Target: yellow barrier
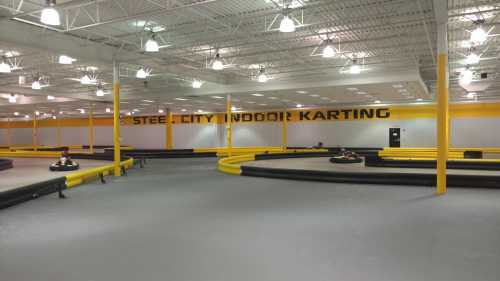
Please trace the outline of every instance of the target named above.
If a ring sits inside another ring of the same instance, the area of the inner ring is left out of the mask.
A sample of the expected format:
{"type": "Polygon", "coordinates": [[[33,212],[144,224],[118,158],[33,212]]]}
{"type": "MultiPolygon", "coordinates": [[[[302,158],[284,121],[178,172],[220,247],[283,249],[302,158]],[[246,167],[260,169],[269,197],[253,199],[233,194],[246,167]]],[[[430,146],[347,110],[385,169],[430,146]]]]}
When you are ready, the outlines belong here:
{"type": "MultiPolygon", "coordinates": [[[[240,163],[245,162],[251,161],[255,161],[255,152],[250,154],[246,154],[234,156],[223,158],[218,161],[218,170],[227,173],[231,174],[240,175],[241,174],[240,163]]],[[[284,152],[282,151],[269,152],[270,154],[289,153],[305,153],[303,154],[314,152],[328,152],[328,149],[289,149],[284,152]]]]}
{"type": "MultiPolygon", "coordinates": [[[[480,151],[486,153],[500,153],[500,147],[472,147],[470,148],[449,148],[450,153],[451,152],[456,152],[475,151],[480,151]]],[[[383,151],[409,152],[420,152],[424,151],[429,152],[433,152],[437,151],[437,149],[432,147],[426,148],[414,148],[410,147],[408,148],[384,148],[383,151]]]]}
{"type": "MultiPolygon", "coordinates": [[[[103,166],[89,169],[72,173],[66,175],[66,185],[69,189],[86,181],[91,180],[97,178],[101,173],[104,176],[108,175],[112,173],[114,169],[114,165],[112,164],[103,166]]],[[[121,162],[120,165],[126,169],[133,165],[134,159],[131,158],[121,162]]]]}
{"type": "Polygon", "coordinates": [[[236,175],[240,175],[241,171],[239,163],[250,161],[254,161],[255,159],[255,154],[248,154],[246,155],[242,155],[229,157],[219,160],[218,165],[218,169],[223,172],[236,175]]]}

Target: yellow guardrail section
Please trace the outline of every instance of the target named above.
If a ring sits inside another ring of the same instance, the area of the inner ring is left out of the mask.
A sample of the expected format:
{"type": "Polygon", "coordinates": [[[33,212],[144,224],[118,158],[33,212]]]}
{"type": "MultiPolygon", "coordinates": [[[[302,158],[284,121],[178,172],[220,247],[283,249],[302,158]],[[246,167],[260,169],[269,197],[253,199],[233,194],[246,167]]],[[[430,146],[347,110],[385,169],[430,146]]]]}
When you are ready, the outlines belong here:
{"type": "MultiPolygon", "coordinates": [[[[84,183],[85,181],[92,180],[96,178],[101,174],[104,176],[108,175],[112,173],[114,169],[114,164],[110,164],[104,166],[88,169],[72,173],[66,175],[66,184],[69,189],[77,185],[84,183]]],[[[126,169],[132,166],[134,162],[134,158],[129,159],[121,162],[120,165],[126,169]]]]}
{"type": "Polygon", "coordinates": [[[18,150],[16,151],[0,151],[0,156],[7,157],[14,157],[33,158],[57,158],[61,157],[61,152],[53,151],[28,151],[18,150]]]}
{"type": "Polygon", "coordinates": [[[255,154],[248,154],[246,155],[242,155],[229,157],[219,160],[218,165],[218,169],[223,172],[236,175],[240,175],[241,174],[240,163],[250,161],[254,161],[255,159],[255,154]]]}
{"type": "MultiPolygon", "coordinates": [[[[252,153],[250,154],[246,154],[223,158],[218,161],[218,170],[227,173],[232,174],[239,175],[241,174],[240,163],[245,162],[251,161],[255,161],[255,155],[260,153],[252,153]]],[[[278,151],[270,152],[270,154],[289,153],[305,153],[303,154],[314,152],[328,152],[328,149],[291,149],[283,151],[282,150],[278,151]]]]}
{"type": "MultiPolygon", "coordinates": [[[[456,152],[475,151],[479,151],[487,153],[500,153],[500,147],[482,147],[460,148],[452,148],[448,148],[450,152],[456,152]]],[[[407,148],[384,148],[383,151],[406,152],[433,152],[437,151],[437,149],[432,147],[426,148],[414,148],[411,147],[407,148]]]]}
{"type": "MultiPolygon", "coordinates": [[[[484,162],[489,163],[487,162],[494,163],[500,163],[500,159],[450,159],[447,161],[460,162],[484,162]]],[[[425,160],[434,161],[437,159],[435,158],[420,158],[402,157],[386,157],[383,159],[394,160],[425,160]]]]}

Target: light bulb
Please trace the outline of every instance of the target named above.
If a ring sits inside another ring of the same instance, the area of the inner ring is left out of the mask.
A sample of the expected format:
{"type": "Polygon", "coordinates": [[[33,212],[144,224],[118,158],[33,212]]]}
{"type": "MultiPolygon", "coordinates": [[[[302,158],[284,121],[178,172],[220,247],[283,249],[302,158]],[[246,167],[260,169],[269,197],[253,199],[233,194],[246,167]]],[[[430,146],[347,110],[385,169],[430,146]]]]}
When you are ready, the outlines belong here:
{"type": "Polygon", "coordinates": [[[156,40],[153,39],[155,38],[152,38],[148,40],[145,45],[145,51],[148,52],[158,52],[159,50],[159,46],[156,40]]]}
{"type": "Polygon", "coordinates": [[[74,59],[68,56],[64,55],[60,55],[58,61],[59,64],[69,65],[73,63],[74,59]]]}
{"type": "Polygon", "coordinates": [[[282,32],[287,33],[296,31],[295,30],[295,24],[291,18],[287,15],[285,15],[281,21],[279,30],[282,32]]]}
{"type": "Polygon", "coordinates": [[[231,111],[235,111],[238,109],[234,106],[232,106],[231,109],[231,111]]]}
{"type": "Polygon", "coordinates": [[[379,100],[376,100],[373,102],[378,104],[382,102],[379,100]]]}
{"type": "Polygon", "coordinates": [[[471,34],[470,41],[475,44],[481,44],[485,42],[487,38],[488,34],[481,28],[483,27],[477,27],[476,29],[471,32],[471,34]]]}
{"type": "Polygon", "coordinates": [[[158,112],[159,113],[164,113],[164,110],[163,109],[159,109],[158,112]]]}
{"type": "Polygon", "coordinates": [[[473,76],[473,72],[469,69],[467,69],[463,71],[460,76],[459,83],[462,86],[468,86],[472,82],[473,76]]]}
{"type": "Polygon", "coordinates": [[[53,114],[52,119],[56,120],[54,119],[56,119],[58,118],[54,115],[53,114]]]}
{"type": "Polygon", "coordinates": [[[199,113],[203,113],[203,110],[202,109],[198,109],[197,112],[199,113]]]}
{"type": "Polygon", "coordinates": [[[36,81],[33,81],[31,88],[34,90],[39,90],[41,89],[41,85],[39,81],[38,80],[34,80],[36,81]]]}
{"type": "Polygon", "coordinates": [[[478,55],[474,53],[471,53],[466,57],[465,62],[467,65],[470,65],[479,63],[480,59],[479,55],[478,55]]]}
{"type": "Polygon", "coordinates": [[[14,116],[18,116],[19,114],[19,112],[14,112],[14,116]]]}
{"type": "Polygon", "coordinates": [[[30,116],[29,115],[25,115],[25,118],[28,119],[29,119],[30,116]]]}
{"type": "Polygon", "coordinates": [[[90,77],[86,74],[85,75],[81,77],[80,82],[81,84],[86,85],[92,84],[92,81],[90,77]]]}
{"type": "Polygon", "coordinates": [[[301,104],[297,104],[296,107],[298,108],[302,108],[304,106],[301,104]]]}
{"type": "Polygon", "coordinates": [[[85,110],[84,109],[80,109],[80,113],[83,114],[85,114],[85,110]]]}
{"type": "Polygon", "coordinates": [[[35,115],[38,116],[40,115],[40,112],[39,111],[35,111],[35,115]]]}
{"type": "Polygon", "coordinates": [[[202,82],[198,80],[194,80],[192,83],[192,87],[196,89],[197,89],[201,88],[202,84],[202,82]]]}
{"type": "Polygon", "coordinates": [[[17,102],[16,97],[15,95],[11,94],[8,99],[9,103],[15,103],[17,102]]]}
{"type": "Polygon", "coordinates": [[[222,70],[224,69],[224,65],[220,58],[220,55],[217,53],[214,60],[212,64],[212,69],[214,70],[218,70],[216,71],[222,70]]]}
{"type": "Polygon", "coordinates": [[[261,72],[258,76],[258,82],[263,83],[267,82],[268,81],[268,77],[267,76],[262,69],[261,72]]]}
{"type": "Polygon", "coordinates": [[[53,100],[56,98],[54,96],[50,95],[48,95],[47,98],[47,100],[53,100]]]}
{"type": "Polygon", "coordinates": [[[4,61],[3,60],[0,64],[0,73],[11,73],[11,66],[4,61]]]}
{"type": "Polygon", "coordinates": [[[143,68],[141,68],[137,71],[136,76],[136,78],[140,79],[144,79],[147,78],[148,74],[143,68]]]}
{"type": "Polygon", "coordinates": [[[58,11],[52,7],[52,4],[50,4],[51,6],[47,7],[42,10],[40,20],[43,24],[55,26],[59,26],[61,24],[60,21],[60,17],[58,11]]]}
{"type": "Polygon", "coordinates": [[[96,96],[100,97],[104,96],[105,93],[104,92],[101,88],[98,88],[96,92],[96,96]]]}
{"type": "Polygon", "coordinates": [[[331,45],[327,45],[323,50],[322,55],[323,58],[331,58],[335,56],[335,50],[331,45]]]}
{"type": "Polygon", "coordinates": [[[111,109],[110,108],[106,108],[105,111],[106,113],[110,113],[111,111],[111,109]]]}
{"type": "Polygon", "coordinates": [[[355,63],[353,64],[352,64],[349,70],[349,73],[352,74],[359,74],[361,71],[361,69],[359,65],[355,63]]]}
{"type": "Polygon", "coordinates": [[[469,99],[474,99],[476,97],[476,93],[472,92],[468,92],[470,93],[467,93],[466,97],[469,99]]]}

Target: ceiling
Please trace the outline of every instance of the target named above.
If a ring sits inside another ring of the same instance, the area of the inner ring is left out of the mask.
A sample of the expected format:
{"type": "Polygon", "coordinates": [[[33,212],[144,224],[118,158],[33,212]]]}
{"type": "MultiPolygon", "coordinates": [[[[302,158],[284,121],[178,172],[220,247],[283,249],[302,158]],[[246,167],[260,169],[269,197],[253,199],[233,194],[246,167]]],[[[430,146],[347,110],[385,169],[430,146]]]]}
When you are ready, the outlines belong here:
{"type": "MultiPolygon", "coordinates": [[[[401,103],[430,102],[434,100],[436,40],[436,26],[432,0],[300,0],[286,1],[291,8],[290,15],[296,20],[297,28],[294,33],[283,33],[278,30],[283,14],[283,0],[73,0],[57,1],[56,9],[60,12],[62,25],[55,28],[40,24],[40,12],[45,6],[45,0],[0,0],[0,52],[15,69],[11,74],[0,74],[0,106],[0,116],[11,116],[15,110],[23,115],[36,110],[47,112],[63,111],[66,115],[79,114],[78,109],[91,107],[104,114],[112,99],[110,94],[100,97],[95,96],[97,85],[83,85],[77,80],[87,72],[103,84],[104,92],[111,93],[113,59],[120,62],[121,96],[123,112],[150,113],[164,107],[176,111],[224,111],[226,94],[231,94],[241,110],[261,110],[301,105],[309,107],[382,103],[401,103]],[[154,34],[161,47],[159,53],[145,53],[142,46],[154,34]],[[322,58],[321,51],[329,37],[339,53],[333,58],[322,58]],[[210,66],[217,51],[221,56],[226,67],[223,71],[213,71],[210,66]],[[264,67],[270,79],[268,83],[257,83],[256,78],[260,67],[264,67]],[[362,65],[362,72],[356,76],[347,72],[354,59],[362,65]],[[58,65],[58,57],[63,54],[76,58],[72,65],[58,65]],[[135,72],[142,67],[152,72],[148,79],[136,79],[135,72]],[[35,76],[42,78],[43,90],[31,90],[31,84],[35,76]],[[200,89],[192,89],[191,84],[195,78],[204,82],[200,89]],[[7,99],[10,94],[18,95],[17,104],[10,104],[7,99]],[[25,76],[25,84],[19,85],[19,76],[25,76]],[[53,100],[47,100],[47,95],[55,96],[53,100]]],[[[477,92],[475,101],[495,101],[500,99],[497,26],[500,22],[500,1],[486,0],[449,0],[449,36],[450,97],[455,102],[466,100],[467,91],[458,85],[458,72],[465,67],[464,60],[469,48],[466,44],[478,18],[484,21],[482,26],[491,33],[487,41],[474,50],[481,55],[480,63],[471,67],[475,74],[487,73],[488,78],[473,83],[477,92]]]]}

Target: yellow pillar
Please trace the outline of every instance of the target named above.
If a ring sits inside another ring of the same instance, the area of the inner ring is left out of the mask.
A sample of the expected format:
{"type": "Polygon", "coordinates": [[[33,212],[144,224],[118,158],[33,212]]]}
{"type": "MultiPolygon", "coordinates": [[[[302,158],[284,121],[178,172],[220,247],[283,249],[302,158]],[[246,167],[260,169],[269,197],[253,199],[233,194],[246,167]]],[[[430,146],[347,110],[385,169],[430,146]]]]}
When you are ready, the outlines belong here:
{"type": "Polygon", "coordinates": [[[6,141],[8,148],[9,146],[9,149],[12,144],[11,143],[11,127],[10,118],[8,118],[7,121],[7,141],[6,141]]]}
{"type": "Polygon", "coordinates": [[[57,139],[57,146],[60,147],[62,146],[61,139],[61,129],[60,118],[58,118],[56,119],[57,127],[56,135],[57,139]]]}
{"type": "Polygon", "coordinates": [[[33,121],[32,138],[32,144],[35,152],[36,151],[38,150],[37,137],[37,118],[36,111],[34,111],[33,114],[33,121]]]}
{"type": "Polygon", "coordinates": [[[227,151],[228,157],[232,156],[232,110],[231,95],[227,95],[227,119],[226,123],[227,137],[227,151]]]}
{"type": "Polygon", "coordinates": [[[91,104],[89,111],[88,118],[88,133],[89,151],[92,155],[94,152],[94,135],[93,116],[93,108],[91,104]]]}
{"type": "Polygon", "coordinates": [[[171,111],[170,110],[166,110],[166,114],[165,129],[165,149],[173,149],[173,132],[172,125],[173,115],[171,111]]]}
{"type": "Polygon", "coordinates": [[[437,126],[437,181],[436,194],[442,194],[446,193],[447,186],[446,177],[446,166],[448,158],[449,140],[449,115],[448,78],[448,57],[447,26],[448,18],[447,1],[442,1],[434,0],[437,28],[437,48],[438,52],[437,69],[437,87],[436,91],[437,95],[437,114],[436,118],[437,126]]]}
{"type": "Polygon", "coordinates": [[[121,176],[120,161],[120,96],[119,69],[119,63],[115,61],[113,63],[113,103],[114,107],[113,116],[113,127],[114,149],[114,176],[121,176]]]}
{"type": "Polygon", "coordinates": [[[283,117],[282,132],[282,150],[285,151],[286,151],[287,147],[287,130],[288,122],[287,118],[288,116],[286,108],[283,113],[283,117]]]}

